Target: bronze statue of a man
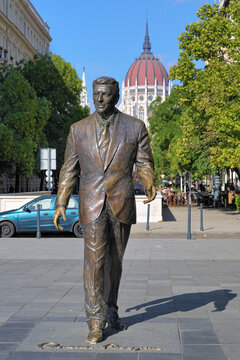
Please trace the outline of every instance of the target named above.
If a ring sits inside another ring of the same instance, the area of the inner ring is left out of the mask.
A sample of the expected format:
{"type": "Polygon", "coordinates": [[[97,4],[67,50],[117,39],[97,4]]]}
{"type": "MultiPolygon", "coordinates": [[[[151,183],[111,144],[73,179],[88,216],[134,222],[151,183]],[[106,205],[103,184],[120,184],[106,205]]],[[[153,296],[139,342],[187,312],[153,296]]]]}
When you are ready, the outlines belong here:
{"type": "Polygon", "coordinates": [[[117,299],[122,270],[122,262],[124,253],[130,233],[131,224],[136,223],[136,213],[134,187],[132,174],[134,164],[136,164],[138,175],[148,198],[145,202],[153,201],[157,193],[153,184],[154,178],[154,165],[147,132],[144,123],[140,120],[120,112],[115,106],[119,98],[119,84],[115,79],[108,77],[99,77],[93,83],[93,98],[96,112],[88,117],[72,125],[67,141],[64,164],[61,168],[54,220],[55,226],[61,229],[58,221],[61,215],[65,220],[65,209],[75,184],[80,169],[79,208],[79,218],[83,228],[85,246],[84,255],[84,272],[85,306],[87,320],[89,328],[88,341],[92,343],[100,342],[103,337],[103,329],[107,325],[122,331],[125,327],[118,315],[117,299]]]}

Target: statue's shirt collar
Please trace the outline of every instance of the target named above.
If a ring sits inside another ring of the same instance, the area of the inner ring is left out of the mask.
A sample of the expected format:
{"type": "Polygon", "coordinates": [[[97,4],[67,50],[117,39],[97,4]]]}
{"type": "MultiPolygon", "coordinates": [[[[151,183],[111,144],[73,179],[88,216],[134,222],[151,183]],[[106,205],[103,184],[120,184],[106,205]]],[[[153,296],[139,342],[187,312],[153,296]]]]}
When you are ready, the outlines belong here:
{"type": "Polygon", "coordinates": [[[115,108],[115,110],[107,119],[102,117],[96,112],[96,116],[97,120],[100,125],[101,126],[105,126],[103,125],[107,122],[109,122],[113,127],[116,116],[118,113],[119,112],[117,108],[115,108]]]}

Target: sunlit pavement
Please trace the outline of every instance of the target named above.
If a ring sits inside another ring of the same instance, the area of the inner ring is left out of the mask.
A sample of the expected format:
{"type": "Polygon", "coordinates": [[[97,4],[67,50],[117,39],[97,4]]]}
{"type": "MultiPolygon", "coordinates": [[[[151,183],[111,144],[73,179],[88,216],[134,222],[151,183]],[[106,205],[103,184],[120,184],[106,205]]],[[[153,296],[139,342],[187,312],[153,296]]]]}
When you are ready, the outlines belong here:
{"type": "Polygon", "coordinates": [[[106,328],[103,343],[91,346],[86,342],[87,328],[85,320],[82,270],[83,266],[83,239],[58,237],[36,238],[30,237],[24,238],[0,239],[0,360],[7,359],[37,360],[42,359],[98,359],[179,360],[239,360],[240,344],[240,241],[234,237],[186,240],[178,237],[165,239],[146,235],[136,236],[130,238],[124,260],[122,281],[119,298],[119,310],[121,318],[129,326],[126,331],[115,333],[106,328]],[[46,347],[42,349],[37,346],[46,342],[55,342],[61,346],[57,348],[46,347]],[[103,348],[109,344],[113,344],[114,348],[103,348]]]}

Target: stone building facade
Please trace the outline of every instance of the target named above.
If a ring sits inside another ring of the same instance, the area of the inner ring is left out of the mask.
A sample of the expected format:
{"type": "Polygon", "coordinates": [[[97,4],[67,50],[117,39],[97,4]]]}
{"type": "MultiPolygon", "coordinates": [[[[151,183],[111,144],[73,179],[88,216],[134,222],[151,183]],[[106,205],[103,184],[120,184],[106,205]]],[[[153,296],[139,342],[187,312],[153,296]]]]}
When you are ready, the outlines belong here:
{"type": "MultiPolygon", "coordinates": [[[[40,54],[44,55],[49,53],[49,45],[52,39],[49,33],[49,27],[45,21],[41,17],[37,11],[29,0],[0,0],[0,66],[2,66],[10,64],[14,66],[22,59],[29,60],[33,58],[35,54],[40,54]]],[[[41,186],[41,181],[36,175],[31,179],[26,179],[23,175],[20,178],[20,191],[37,191],[41,186]]],[[[15,181],[14,174],[0,174],[0,193],[14,192],[15,181]]]]}
{"type": "Polygon", "coordinates": [[[219,1],[220,7],[225,6],[226,8],[229,4],[230,0],[221,0],[219,1]]]}
{"type": "Polygon", "coordinates": [[[49,27],[45,21],[41,17],[37,11],[29,0],[0,0],[0,65],[9,64],[15,65],[22,59],[28,60],[32,59],[35,54],[40,54],[44,55],[49,53],[49,45],[52,39],[49,33],[49,27]]]}

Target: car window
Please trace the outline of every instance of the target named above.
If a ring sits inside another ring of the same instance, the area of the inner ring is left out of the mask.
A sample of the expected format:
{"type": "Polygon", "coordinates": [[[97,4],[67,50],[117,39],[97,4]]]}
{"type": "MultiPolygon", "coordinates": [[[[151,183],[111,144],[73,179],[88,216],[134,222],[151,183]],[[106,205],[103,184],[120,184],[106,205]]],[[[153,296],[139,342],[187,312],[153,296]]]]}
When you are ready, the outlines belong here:
{"type": "Polygon", "coordinates": [[[39,200],[35,202],[34,202],[28,206],[28,209],[32,211],[38,210],[37,209],[37,205],[40,205],[40,210],[48,210],[50,207],[52,199],[50,198],[47,198],[39,200]]]}
{"type": "Polygon", "coordinates": [[[69,198],[71,199],[69,200],[67,208],[76,208],[77,207],[76,204],[75,200],[73,198],[69,198]]]}

